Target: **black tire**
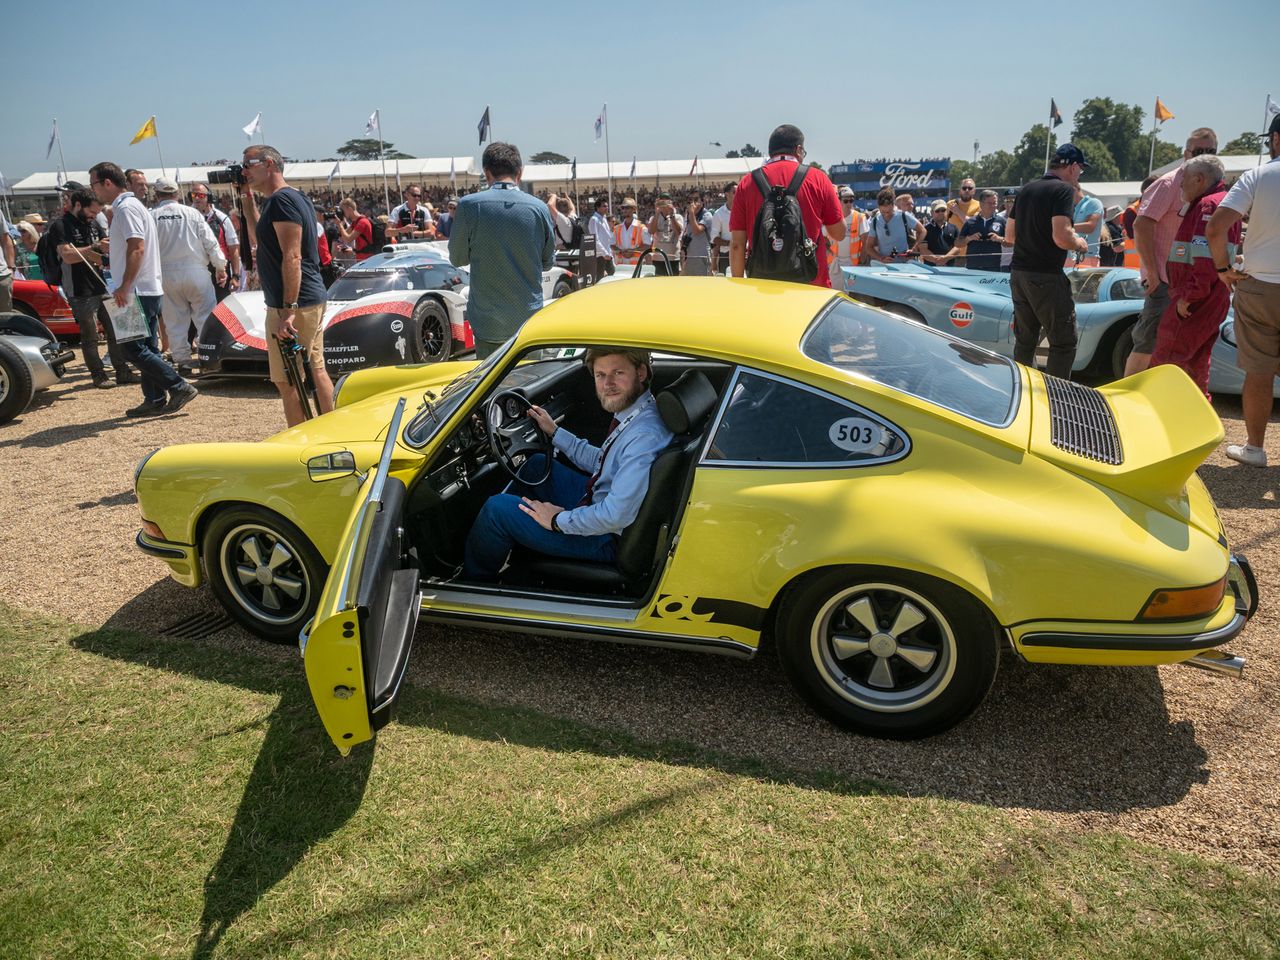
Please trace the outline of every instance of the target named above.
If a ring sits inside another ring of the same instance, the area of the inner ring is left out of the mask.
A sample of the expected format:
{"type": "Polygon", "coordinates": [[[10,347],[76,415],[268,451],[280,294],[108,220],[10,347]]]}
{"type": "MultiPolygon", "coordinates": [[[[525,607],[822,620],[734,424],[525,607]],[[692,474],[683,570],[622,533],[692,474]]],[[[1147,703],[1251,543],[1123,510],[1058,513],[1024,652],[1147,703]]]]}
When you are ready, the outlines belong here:
{"type": "Polygon", "coordinates": [[[447,360],[451,354],[453,345],[451,329],[447,309],[442,303],[431,297],[423,297],[415,307],[410,321],[409,340],[409,353],[413,363],[432,363],[447,360]]]}
{"type": "Polygon", "coordinates": [[[21,313],[33,319],[40,320],[39,316],[36,310],[24,302],[17,300],[13,300],[13,310],[21,313]]]}
{"type": "Polygon", "coordinates": [[[1109,349],[1102,352],[1098,372],[1110,380],[1123,379],[1126,361],[1133,348],[1133,331],[1136,324],[1136,317],[1129,322],[1122,322],[1108,335],[1107,344],[1109,349]]]}
{"type": "Polygon", "coordinates": [[[562,278],[555,283],[553,288],[552,295],[553,300],[559,299],[568,295],[573,292],[574,288],[568,279],[562,278]]]}
{"type": "Polygon", "coordinates": [[[303,532],[285,518],[262,507],[248,504],[224,509],[213,518],[204,533],[201,547],[207,577],[214,595],[231,616],[256,635],[273,642],[296,642],[299,632],[315,611],[327,574],[327,565],[303,532]],[[276,555],[276,546],[283,548],[284,556],[276,555]]]}
{"type": "Polygon", "coordinates": [[[7,423],[25,411],[35,392],[32,372],[26,360],[19,349],[0,336],[0,424],[7,423]]]}
{"type": "Polygon", "coordinates": [[[874,567],[839,567],[811,575],[794,586],[782,600],[778,612],[777,649],[782,666],[799,694],[820,714],[840,726],[865,735],[893,739],[917,739],[941,733],[963,720],[981,703],[994,682],[999,660],[999,635],[986,608],[966,592],[950,584],[917,574],[874,567]],[[864,620],[875,625],[875,632],[862,625],[864,620]]]}

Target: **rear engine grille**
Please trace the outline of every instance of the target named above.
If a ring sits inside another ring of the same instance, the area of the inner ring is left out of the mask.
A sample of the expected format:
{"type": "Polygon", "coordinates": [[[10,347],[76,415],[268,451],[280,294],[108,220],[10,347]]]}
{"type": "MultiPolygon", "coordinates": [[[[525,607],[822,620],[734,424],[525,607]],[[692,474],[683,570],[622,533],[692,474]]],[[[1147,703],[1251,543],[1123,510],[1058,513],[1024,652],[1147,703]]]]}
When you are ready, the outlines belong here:
{"type": "Polygon", "coordinates": [[[1049,401],[1051,421],[1051,441],[1054,446],[1084,458],[1114,465],[1123,464],[1123,451],[1113,415],[1104,397],[1098,390],[1055,377],[1046,375],[1044,379],[1049,401]]]}

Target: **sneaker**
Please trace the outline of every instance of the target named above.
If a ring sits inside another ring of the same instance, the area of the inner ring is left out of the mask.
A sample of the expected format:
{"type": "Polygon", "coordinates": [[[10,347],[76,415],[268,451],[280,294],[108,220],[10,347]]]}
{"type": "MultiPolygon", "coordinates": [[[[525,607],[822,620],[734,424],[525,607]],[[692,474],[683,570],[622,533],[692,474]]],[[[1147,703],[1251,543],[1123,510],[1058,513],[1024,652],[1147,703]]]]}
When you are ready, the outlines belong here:
{"type": "Polygon", "coordinates": [[[125,385],[142,383],[140,377],[130,371],[117,373],[115,381],[117,385],[125,385]]]}
{"type": "Polygon", "coordinates": [[[1263,448],[1250,445],[1239,445],[1231,444],[1226,449],[1227,457],[1238,462],[1255,467],[1267,467],[1267,455],[1263,448]]]}
{"type": "Polygon", "coordinates": [[[104,376],[105,377],[94,378],[93,383],[94,387],[101,389],[110,389],[117,385],[108,378],[104,376]]]}
{"type": "Polygon", "coordinates": [[[194,386],[185,383],[180,387],[171,390],[169,398],[163,409],[167,413],[176,412],[196,397],[199,392],[194,386]]]}
{"type": "Polygon", "coordinates": [[[125,417],[137,418],[157,416],[166,412],[166,405],[164,401],[145,401],[136,407],[125,410],[125,417]]]}
{"type": "Polygon", "coordinates": [[[176,368],[179,375],[185,379],[190,379],[197,376],[197,370],[191,363],[179,363],[176,368]]]}

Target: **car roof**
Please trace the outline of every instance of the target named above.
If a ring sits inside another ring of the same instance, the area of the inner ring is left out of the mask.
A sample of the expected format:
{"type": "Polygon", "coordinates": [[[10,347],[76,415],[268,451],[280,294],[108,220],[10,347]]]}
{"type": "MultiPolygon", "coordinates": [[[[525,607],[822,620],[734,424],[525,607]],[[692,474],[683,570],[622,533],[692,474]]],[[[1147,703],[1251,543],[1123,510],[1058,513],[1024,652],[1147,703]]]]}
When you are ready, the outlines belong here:
{"type": "Polygon", "coordinates": [[[363,261],[359,261],[351,267],[349,272],[399,269],[422,265],[437,265],[450,263],[436,250],[398,250],[393,252],[377,254],[363,261]]]}
{"type": "Polygon", "coordinates": [[[534,315],[521,330],[520,342],[571,343],[605,343],[619,346],[660,347],[668,352],[715,356],[791,366],[808,366],[799,348],[801,337],[813,320],[837,295],[829,288],[805,284],[713,277],[668,277],[662,276],[597,286],[559,299],[534,315]]]}

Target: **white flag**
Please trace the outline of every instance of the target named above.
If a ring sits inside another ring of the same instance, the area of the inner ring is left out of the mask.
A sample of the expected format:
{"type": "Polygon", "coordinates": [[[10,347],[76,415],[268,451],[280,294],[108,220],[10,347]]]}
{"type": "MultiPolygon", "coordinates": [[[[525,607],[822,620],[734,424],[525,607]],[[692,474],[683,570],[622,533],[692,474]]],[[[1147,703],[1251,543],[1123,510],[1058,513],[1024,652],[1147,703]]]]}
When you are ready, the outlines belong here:
{"type": "Polygon", "coordinates": [[[56,119],[54,119],[46,151],[46,158],[47,160],[50,156],[55,143],[58,139],[59,135],[58,127],[56,119]]]}
{"type": "Polygon", "coordinates": [[[262,113],[258,112],[253,120],[249,124],[242,128],[247,138],[251,140],[256,135],[262,132],[262,113]]]}
{"type": "Polygon", "coordinates": [[[340,161],[336,161],[328,177],[326,187],[330,187],[335,176],[340,173],[340,161]]]}
{"type": "Polygon", "coordinates": [[[450,180],[451,188],[456,188],[455,158],[451,156],[450,161],[450,180]]]}
{"type": "Polygon", "coordinates": [[[396,159],[395,176],[398,191],[403,193],[403,189],[401,185],[401,180],[397,157],[396,159]]]}
{"type": "Polygon", "coordinates": [[[1273,100],[1270,94],[1267,94],[1266,111],[1268,122],[1279,113],[1280,115],[1280,103],[1273,100]]]}
{"type": "Polygon", "coordinates": [[[376,134],[380,136],[380,124],[379,111],[375,110],[368,119],[365,130],[366,136],[372,136],[376,134]]]}

